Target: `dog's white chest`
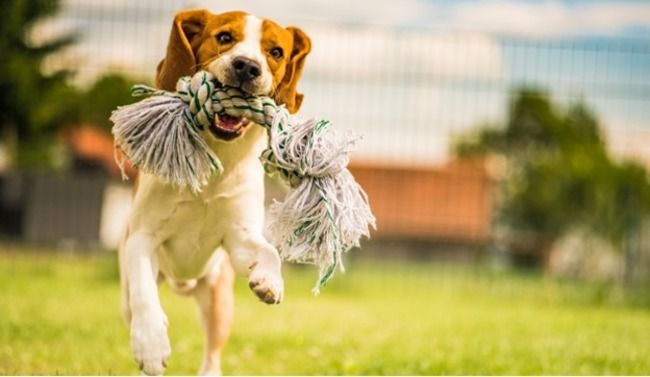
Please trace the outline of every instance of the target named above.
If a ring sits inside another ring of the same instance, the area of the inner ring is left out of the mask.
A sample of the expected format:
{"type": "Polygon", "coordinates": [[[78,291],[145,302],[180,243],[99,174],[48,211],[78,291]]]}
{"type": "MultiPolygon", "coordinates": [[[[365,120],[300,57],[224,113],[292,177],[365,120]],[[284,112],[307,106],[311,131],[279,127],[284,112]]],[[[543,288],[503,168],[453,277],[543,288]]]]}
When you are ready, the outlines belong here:
{"type": "Polygon", "coordinates": [[[201,200],[179,202],[174,210],[174,215],[162,226],[161,233],[169,235],[161,244],[158,253],[161,269],[169,276],[179,280],[193,279],[202,275],[215,250],[221,245],[224,230],[227,227],[223,223],[225,215],[223,209],[215,203],[206,203],[201,200]]]}
{"type": "Polygon", "coordinates": [[[203,275],[214,253],[222,244],[228,233],[239,228],[254,229],[261,232],[264,219],[264,172],[258,157],[266,143],[265,129],[255,126],[236,142],[220,145],[218,152],[226,170],[206,185],[201,193],[193,193],[188,190],[181,190],[149,174],[142,174],[135,200],[130,223],[130,232],[142,232],[154,237],[156,244],[156,251],[161,271],[167,276],[177,280],[197,279],[203,275]]]}
{"type": "Polygon", "coordinates": [[[158,201],[161,205],[159,215],[156,209],[152,209],[148,216],[154,215],[158,224],[155,228],[155,233],[159,243],[157,253],[161,271],[167,276],[176,280],[185,280],[199,278],[204,274],[214,253],[223,243],[228,234],[236,227],[249,227],[263,224],[263,182],[261,170],[252,176],[250,169],[243,180],[238,179],[238,184],[231,184],[227,181],[221,184],[214,190],[195,195],[189,193],[172,195],[158,201]],[[259,219],[250,219],[250,211],[257,213],[254,217],[259,219]]]}

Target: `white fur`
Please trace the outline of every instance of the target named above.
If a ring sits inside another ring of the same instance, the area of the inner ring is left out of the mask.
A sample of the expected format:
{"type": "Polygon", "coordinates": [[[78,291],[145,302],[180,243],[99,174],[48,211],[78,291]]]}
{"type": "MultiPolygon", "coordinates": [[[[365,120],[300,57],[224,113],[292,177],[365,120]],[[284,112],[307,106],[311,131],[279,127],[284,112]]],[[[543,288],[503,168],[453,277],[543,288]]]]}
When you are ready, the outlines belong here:
{"type": "Polygon", "coordinates": [[[208,70],[222,83],[232,86],[238,86],[242,83],[233,82],[233,75],[230,74],[233,59],[237,57],[246,57],[255,61],[260,64],[261,70],[261,75],[249,83],[244,83],[242,88],[253,95],[267,95],[272,91],[273,81],[273,77],[264,54],[261,50],[262,28],[263,20],[252,15],[247,15],[244,32],[244,39],[238,43],[232,48],[223,54],[208,65],[208,70]]]}
{"type": "Polygon", "coordinates": [[[123,286],[125,318],[130,322],[133,354],[146,374],[161,374],[170,351],[167,335],[167,321],[159,301],[156,282],[159,272],[178,286],[183,286],[203,277],[214,279],[214,268],[210,268],[215,261],[215,252],[221,248],[229,252],[235,270],[249,276],[249,283],[256,294],[269,304],[281,301],[283,288],[278,253],[262,236],[264,221],[264,172],[258,157],[267,143],[265,129],[252,124],[242,136],[231,142],[218,141],[208,133],[204,135],[223,163],[224,173],[213,178],[201,193],[195,194],[186,189],[181,190],[162,181],[153,175],[141,174],[128,227],[128,236],[120,253],[120,262],[123,286]]]}

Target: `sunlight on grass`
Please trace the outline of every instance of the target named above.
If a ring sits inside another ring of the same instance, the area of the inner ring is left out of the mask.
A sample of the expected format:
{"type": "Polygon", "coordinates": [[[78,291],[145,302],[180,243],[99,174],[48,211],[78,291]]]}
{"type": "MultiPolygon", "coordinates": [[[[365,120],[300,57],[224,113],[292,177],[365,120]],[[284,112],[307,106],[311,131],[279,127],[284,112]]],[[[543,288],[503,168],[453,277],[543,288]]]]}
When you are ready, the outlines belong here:
{"type": "MultiPolygon", "coordinates": [[[[345,275],[339,274],[316,298],[309,293],[317,274],[313,268],[285,268],[287,290],[284,303],[279,306],[267,306],[257,301],[249,292],[243,279],[238,279],[235,327],[223,359],[224,373],[229,374],[642,374],[650,373],[650,313],[647,308],[627,305],[615,288],[557,281],[539,276],[426,263],[352,261],[345,275]]],[[[138,374],[129,349],[128,331],[119,314],[119,285],[114,254],[97,254],[85,257],[13,251],[0,256],[0,374],[138,374]]],[[[173,349],[168,374],[191,374],[196,372],[201,359],[202,339],[196,308],[192,299],[177,296],[162,288],[163,304],[170,320],[170,335],[173,349]]]]}

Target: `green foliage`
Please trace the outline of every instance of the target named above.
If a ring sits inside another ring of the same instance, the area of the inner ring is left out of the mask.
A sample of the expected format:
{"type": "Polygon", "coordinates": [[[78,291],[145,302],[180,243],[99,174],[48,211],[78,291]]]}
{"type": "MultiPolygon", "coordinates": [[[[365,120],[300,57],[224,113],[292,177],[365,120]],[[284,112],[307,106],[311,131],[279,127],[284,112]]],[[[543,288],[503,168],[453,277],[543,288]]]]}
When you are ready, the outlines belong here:
{"type": "Polygon", "coordinates": [[[504,126],[486,126],[467,136],[456,145],[456,152],[461,156],[498,154],[506,158],[508,170],[504,178],[497,220],[515,231],[532,236],[539,241],[540,247],[547,246],[571,228],[577,226],[585,226],[615,242],[619,242],[630,228],[639,226],[641,220],[650,210],[650,184],[646,170],[636,162],[618,162],[609,156],[600,126],[594,115],[582,103],[572,104],[566,111],[552,103],[544,93],[532,90],[521,90],[512,101],[507,122],[504,126]]]}
{"type": "MultiPolygon", "coordinates": [[[[18,142],[19,162],[34,161],[35,159],[21,155],[35,152],[35,147],[44,143],[55,136],[55,132],[60,125],[74,120],[74,115],[67,107],[59,106],[40,109],[43,103],[54,98],[59,98],[61,93],[69,90],[65,81],[70,72],[60,71],[47,76],[42,73],[42,61],[51,54],[71,44],[74,38],[70,35],[49,40],[39,45],[31,44],[29,36],[34,25],[40,20],[55,13],[58,8],[58,0],[5,0],[0,13],[0,85],[0,135],[14,135],[18,142]]],[[[36,159],[42,163],[50,159],[36,159]]]]}
{"type": "Polygon", "coordinates": [[[90,89],[81,96],[78,107],[79,111],[79,120],[83,123],[88,123],[98,127],[108,132],[110,131],[112,124],[109,120],[111,112],[120,106],[132,103],[138,100],[130,95],[131,88],[136,82],[121,75],[115,74],[108,74],[98,79],[90,89]]]}
{"type": "Polygon", "coordinates": [[[0,141],[9,142],[15,139],[16,161],[17,167],[24,169],[37,169],[61,166],[63,151],[57,144],[59,131],[63,128],[88,123],[109,131],[111,126],[108,119],[112,110],[119,105],[127,104],[135,101],[130,95],[131,81],[119,75],[110,74],[101,78],[87,91],[80,90],[69,83],[71,72],[63,70],[49,75],[43,74],[42,67],[44,59],[73,43],[74,39],[71,35],[49,40],[37,46],[30,42],[30,35],[35,24],[43,19],[56,13],[59,3],[55,0],[8,0],[3,3],[0,13],[0,87],[0,141]]]}

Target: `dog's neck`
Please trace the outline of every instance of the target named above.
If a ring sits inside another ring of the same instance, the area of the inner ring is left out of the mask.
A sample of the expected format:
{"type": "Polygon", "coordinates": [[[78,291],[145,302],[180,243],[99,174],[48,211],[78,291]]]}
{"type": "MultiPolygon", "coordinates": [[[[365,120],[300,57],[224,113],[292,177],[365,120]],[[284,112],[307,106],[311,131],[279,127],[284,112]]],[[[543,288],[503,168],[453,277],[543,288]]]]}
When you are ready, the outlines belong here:
{"type": "Polygon", "coordinates": [[[225,141],[217,140],[208,130],[204,131],[204,137],[210,148],[214,151],[221,161],[223,165],[225,175],[242,162],[249,159],[253,159],[258,160],[262,150],[266,147],[267,141],[266,129],[256,123],[252,123],[245,131],[243,135],[231,141],[225,141]]]}
{"type": "MultiPolygon", "coordinates": [[[[263,176],[264,172],[261,161],[259,159],[262,152],[267,146],[267,132],[265,128],[254,123],[249,126],[243,135],[231,141],[223,141],[215,139],[211,134],[204,135],[205,139],[210,147],[220,159],[223,167],[223,172],[211,179],[199,195],[207,199],[215,195],[223,195],[223,188],[236,189],[246,189],[240,186],[247,180],[241,179],[245,176],[249,176],[256,171],[259,172],[261,183],[263,185],[263,176]]],[[[207,130],[203,132],[210,133],[207,130]]]]}

